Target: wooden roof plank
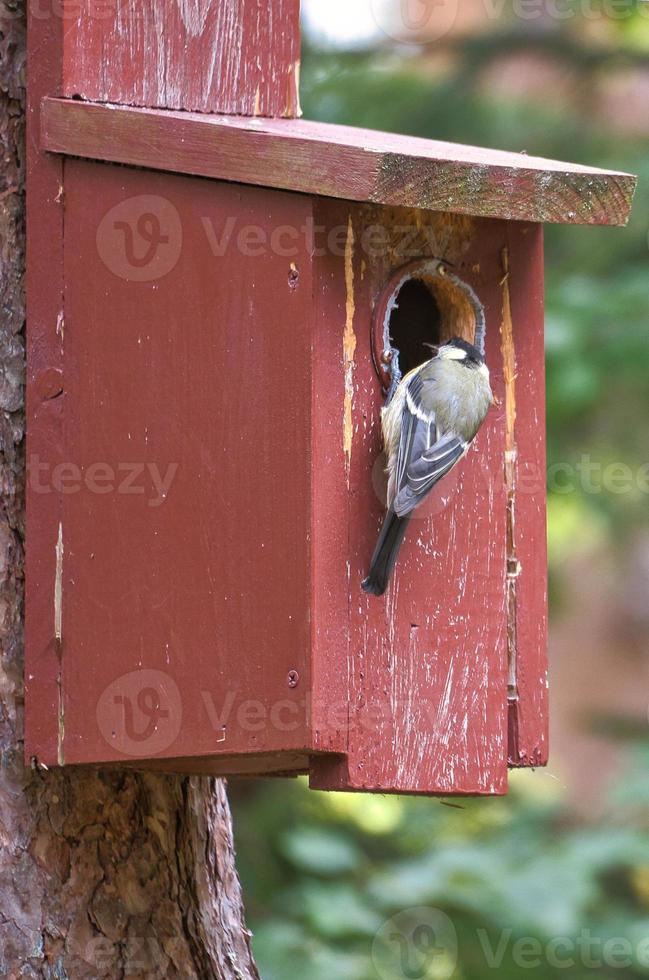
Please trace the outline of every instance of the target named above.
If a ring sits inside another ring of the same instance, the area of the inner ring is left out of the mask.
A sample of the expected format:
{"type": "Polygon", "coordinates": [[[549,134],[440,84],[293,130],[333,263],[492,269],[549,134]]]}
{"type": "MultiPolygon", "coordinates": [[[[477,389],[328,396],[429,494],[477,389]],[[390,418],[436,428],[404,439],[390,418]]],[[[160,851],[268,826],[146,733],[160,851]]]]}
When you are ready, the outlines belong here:
{"type": "Polygon", "coordinates": [[[47,98],[42,111],[42,148],[75,156],[344,199],[504,219],[571,224],[626,225],[637,180],[632,175],[512,153],[296,119],[268,119],[211,115],[47,98]]]}

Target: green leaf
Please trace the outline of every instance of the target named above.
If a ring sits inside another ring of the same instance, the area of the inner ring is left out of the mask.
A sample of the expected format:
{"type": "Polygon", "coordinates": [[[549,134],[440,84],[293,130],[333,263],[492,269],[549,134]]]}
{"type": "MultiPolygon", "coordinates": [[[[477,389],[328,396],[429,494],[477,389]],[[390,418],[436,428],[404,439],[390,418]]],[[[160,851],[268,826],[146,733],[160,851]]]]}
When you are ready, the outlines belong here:
{"type": "Polygon", "coordinates": [[[284,857],[292,864],[301,870],[324,876],[335,876],[356,870],[362,862],[362,853],[352,842],[339,833],[319,828],[298,827],[280,837],[280,850],[284,857]]]}

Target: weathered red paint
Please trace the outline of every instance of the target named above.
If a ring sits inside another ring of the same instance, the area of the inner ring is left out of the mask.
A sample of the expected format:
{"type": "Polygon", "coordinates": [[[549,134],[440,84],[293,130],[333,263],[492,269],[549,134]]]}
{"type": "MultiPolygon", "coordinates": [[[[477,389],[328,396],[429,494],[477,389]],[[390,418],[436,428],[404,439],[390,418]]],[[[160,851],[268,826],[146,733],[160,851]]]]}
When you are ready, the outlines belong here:
{"type": "Polygon", "coordinates": [[[64,31],[60,17],[33,17],[30,31],[28,485],[26,753],[45,764],[90,763],[189,772],[287,775],[308,771],[315,788],[420,793],[503,793],[509,765],[542,765],[547,755],[542,220],[617,224],[627,219],[634,178],[522,156],[287,120],[246,120],[168,111],[175,109],[280,115],[296,114],[297,3],[293,0],[210,3],[199,19],[195,5],[146,1],[97,22],[85,8],[64,31]],[[372,312],[387,282],[408,259],[445,258],[486,308],[486,356],[498,400],[471,452],[413,522],[390,589],[381,600],[360,590],[382,515],[379,416],[383,392],[372,360],[372,312]],[[366,233],[379,224],[387,237],[378,253],[367,244],[366,233]],[[105,106],[69,100],[73,95],[130,104],[105,106]],[[242,72],[227,68],[233,55],[241,56],[242,72]]]}
{"type": "Polygon", "coordinates": [[[43,146],[48,150],[90,158],[304,192],[337,198],[490,217],[542,222],[618,225],[628,220],[636,179],[629,175],[513,153],[302,120],[280,119],[248,119],[87,104],[66,100],[47,100],[43,117],[43,146]]]}
{"type": "Polygon", "coordinates": [[[105,102],[259,116],[294,116],[299,114],[299,68],[300,60],[299,0],[143,0],[103,4],[97,0],[82,0],[74,5],[58,6],[64,17],[62,95],[105,102]]]}
{"type": "MultiPolygon", "coordinates": [[[[420,221],[429,231],[423,253],[451,259],[459,275],[477,290],[487,314],[487,354],[496,394],[502,393],[498,327],[500,312],[500,251],[506,240],[507,224],[493,221],[466,222],[454,230],[442,215],[426,218],[404,212],[388,212],[320,203],[316,222],[347,226],[354,276],[345,275],[345,257],[326,256],[318,260],[316,345],[325,364],[339,356],[341,337],[330,326],[351,316],[357,344],[352,389],[352,435],[346,457],[336,422],[316,459],[316,470],[327,475],[325,487],[317,483],[316,514],[325,536],[336,527],[336,544],[319,564],[320,615],[315,628],[324,630],[326,639],[315,651],[314,676],[322,675],[322,691],[335,691],[340,704],[349,704],[346,755],[312,759],[311,785],[317,788],[449,793],[503,793],[506,788],[507,753],[505,555],[506,506],[503,473],[503,425],[500,411],[492,412],[471,453],[446,486],[441,486],[414,521],[402,550],[392,584],[383,599],[365,596],[360,589],[384,509],[379,497],[381,388],[372,361],[370,325],[372,307],[391,273],[403,260],[398,254],[369,258],[362,246],[364,227],[378,223],[397,229],[396,244],[420,221]],[[346,656],[331,658],[331,633],[344,635],[346,656]]],[[[345,379],[342,372],[326,384],[322,376],[318,396],[325,417],[336,416],[334,405],[345,400],[345,379]]]]}
{"type": "Polygon", "coordinates": [[[543,325],[544,300],[543,291],[543,237],[541,228],[509,224],[507,228],[507,244],[509,267],[508,283],[514,332],[516,407],[514,431],[516,453],[515,476],[515,524],[514,557],[519,566],[515,583],[517,660],[516,667],[516,690],[510,699],[510,736],[509,761],[512,766],[545,765],[548,755],[547,597],[546,577],[547,565],[545,484],[546,478],[545,431],[545,373],[543,325]]]}
{"type": "MultiPolygon", "coordinates": [[[[57,4],[52,0],[41,5],[42,16],[30,18],[28,37],[29,78],[27,118],[27,334],[28,352],[27,375],[27,458],[50,460],[53,466],[64,459],[63,440],[64,401],[52,396],[52,375],[62,376],[64,323],[62,230],[63,226],[63,159],[42,152],[40,144],[40,115],[42,98],[61,91],[61,51],[62,21],[53,11],[57,4]]],[[[58,704],[60,691],[60,646],[55,636],[55,611],[56,551],[61,501],[55,493],[34,497],[27,492],[26,600],[26,662],[25,675],[26,727],[29,734],[28,757],[34,752],[57,761],[58,704]]]]}
{"type": "Polygon", "coordinates": [[[117,677],[139,668],[161,670],[180,691],[183,727],[164,754],[180,757],[300,749],[308,745],[304,695],[309,689],[309,515],[311,265],[305,245],[293,257],[300,279],[293,284],[289,259],[271,252],[247,255],[234,245],[215,257],[208,229],[219,235],[233,217],[235,239],[242,227],[266,227],[270,207],[276,224],[301,228],[310,210],[308,198],[260,190],[72,161],[66,162],[65,276],[66,300],[65,410],[68,419],[65,457],[83,473],[78,492],[62,493],[63,611],[64,655],[64,757],[69,762],[116,760],[125,755],[112,749],[90,711],[117,677]],[[137,208],[137,195],[156,195],[180,217],[177,263],[166,275],[150,282],[127,281],[121,275],[137,275],[119,253],[121,231],[112,227],[111,211],[125,199],[137,208]],[[242,725],[238,712],[256,712],[250,701],[277,708],[279,723],[242,725]],[[297,668],[302,682],[295,690],[286,683],[289,670],[297,668]],[[171,479],[165,499],[157,488],[167,475],[171,479]]]}
{"type": "MultiPolygon", "coordinates": [[[[375,490],[381,392],[372,359],[371,315],[376,296],[402,259],[393,249],[376,259],[362,249],[364,228],[378,224],[400,237],[414,220],[429,232],[423,254],[439,254],[443,241],[457,271],[477,292],[487,313],[487,350],[496,392],[503,398],[499,327],[502,312],[501,257],[509,225],[488,219],[455,224],[447,218],[323,201],[299,195],[71,160],[65,163],[65,358],[62,401],[67,419],[64,458],[71,466],[61,490],[63,697],[56,757],[29,746],[45,762],[131,763],[140,750],[172,769],[242,772],[300,771],[309,757],[313,786],[402,792],[495,793],[506,789],[507,715],[506,501],[502,410],[494,411],[460,473],[447,507],[434,499],[406,542],[393,585],[383,601],[366,596],[359,590],[383,509],[375,490]],[[169,271],[144,283],[126,251],[125,214],[133,224],[142,200],[173,237],[172,214],[177,212],[179,240],[166,242],[174,261],[169,271]],[[247,254],[238,233],[244,228],[308,230],[337,245],[314,258],[307,234],[290,237],[290,257],[275,243],[247,254]],[[154,701],[137,705],[144,682],[171,705],[172,717],[158,717],[154,701]],[[164,501],[146,474],[164,474],[177,466],[164,501]],[[157,722],[157,736],[142,737],[147,713],[157,722]],[[216,243],[228,226],[230,244],[220,255],[216,243]]],[[[532,255],[530,269],[521,259],[521,282],[540,273],[532,255]]],[[[519,318],[516,331],[527,332],[527,319],[519,318]]],[[[543,573],[533,586],[543,594],[543,573]]]]}

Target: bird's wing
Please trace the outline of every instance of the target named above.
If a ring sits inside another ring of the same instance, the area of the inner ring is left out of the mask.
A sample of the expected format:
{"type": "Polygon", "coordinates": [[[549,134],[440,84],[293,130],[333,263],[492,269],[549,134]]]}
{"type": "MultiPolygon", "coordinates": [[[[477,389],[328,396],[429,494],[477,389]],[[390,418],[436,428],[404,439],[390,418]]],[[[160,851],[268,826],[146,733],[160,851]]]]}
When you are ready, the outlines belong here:
{"type": "Polygon", "coordinates": [[[408,386],[402,417],[400,440],[396,469],[396,491],[392,507],[398,516],[405,516],[415,508],[438,481],[449,471],[468,449],[468,443],[452,433],[439,435],[434,411],[424,408],[421,396],[425,384],[432,383],[422,380],[421,375],[416,375],[408,386]]]}

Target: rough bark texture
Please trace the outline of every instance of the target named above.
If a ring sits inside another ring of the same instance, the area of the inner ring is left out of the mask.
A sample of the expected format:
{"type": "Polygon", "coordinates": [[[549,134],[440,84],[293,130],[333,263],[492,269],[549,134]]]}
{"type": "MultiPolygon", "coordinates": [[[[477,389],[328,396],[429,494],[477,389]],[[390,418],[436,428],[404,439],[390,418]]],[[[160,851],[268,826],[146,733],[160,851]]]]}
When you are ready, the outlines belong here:
{"type": "Polygon", "coordinates": [[[30,772],[22,766],[22,635],[24,492],[23,332],[24,322],[24,118],[25,40],[22,7],[0,0],[0,144],[2,155],[0,182],[0,733],[2,757],[0,787],[0,977],[39,977],[78,980],[128,978],[257,978],[250,950],[235,867],[230,815],[224,785],[219,780],[83,770],[30,772]]]}

